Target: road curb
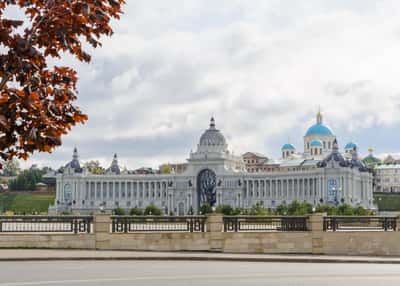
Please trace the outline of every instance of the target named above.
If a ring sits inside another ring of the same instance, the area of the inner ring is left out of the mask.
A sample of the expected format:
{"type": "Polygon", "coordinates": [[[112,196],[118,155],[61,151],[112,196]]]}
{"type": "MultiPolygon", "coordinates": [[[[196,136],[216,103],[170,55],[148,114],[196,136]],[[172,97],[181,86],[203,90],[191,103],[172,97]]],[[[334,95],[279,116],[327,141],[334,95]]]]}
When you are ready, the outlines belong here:
{"type": "Polygon", "coordinates": [[[233,262],[258,262],[293,263],[323,263],[358,264],[400,264],[400,260],[384,259],[367,259],[325,258],[312,258],[314,257],[306,258],[303,257],[299,258],[294,257],[292,258],[271,257],[265,258],[247,257],[210,257],[188,256],[151,256],[147,257],[143,256],[131,257],[119,256],[109,257],[105,256],[93,257],[83,256],[85,257],[16,257],[0,258],[0,262],[37,261],[74,261],[78,260],[83,261],[210,261],[233,262]]]}

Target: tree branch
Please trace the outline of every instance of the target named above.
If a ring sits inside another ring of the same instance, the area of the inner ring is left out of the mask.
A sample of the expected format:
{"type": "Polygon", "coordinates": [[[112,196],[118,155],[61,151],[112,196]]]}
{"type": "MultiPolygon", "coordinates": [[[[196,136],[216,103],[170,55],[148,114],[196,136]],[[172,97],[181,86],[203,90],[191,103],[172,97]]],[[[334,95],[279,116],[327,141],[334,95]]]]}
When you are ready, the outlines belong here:
{"type": "Polygon", "coordinates": [[[2,79],[0,83],[0,91],[2,91],[4,87],[9,80],[11,76],[10,72],[9,74],[8,72],[2,79]]]}

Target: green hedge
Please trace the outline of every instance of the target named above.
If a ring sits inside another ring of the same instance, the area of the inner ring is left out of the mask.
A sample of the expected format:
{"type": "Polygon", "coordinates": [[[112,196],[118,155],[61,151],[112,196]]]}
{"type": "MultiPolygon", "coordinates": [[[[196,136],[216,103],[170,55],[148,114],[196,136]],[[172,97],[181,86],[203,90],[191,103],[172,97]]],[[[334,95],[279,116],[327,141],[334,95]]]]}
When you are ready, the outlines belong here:
{"type": "Polygon", "coordinates": [[[374,201],[375,203],[378,207],[379,211],[400,211],[400,194],[396,193],[374,193],[374,201]]]}

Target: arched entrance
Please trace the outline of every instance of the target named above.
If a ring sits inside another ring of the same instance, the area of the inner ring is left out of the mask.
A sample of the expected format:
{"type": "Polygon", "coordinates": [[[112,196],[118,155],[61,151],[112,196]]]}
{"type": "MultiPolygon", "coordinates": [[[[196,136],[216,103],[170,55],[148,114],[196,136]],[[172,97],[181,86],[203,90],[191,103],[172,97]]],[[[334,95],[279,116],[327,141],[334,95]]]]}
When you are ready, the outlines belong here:
{"type": "Polygon", "coordinates": [[[201,171],[200,171],[197,177],[197,183],[198,203],[198,207],[200,207],[207,202],[210,206],[214,206],[216,203],[216,176],[215,172],[209,169],[205,169],[201,171]]]}

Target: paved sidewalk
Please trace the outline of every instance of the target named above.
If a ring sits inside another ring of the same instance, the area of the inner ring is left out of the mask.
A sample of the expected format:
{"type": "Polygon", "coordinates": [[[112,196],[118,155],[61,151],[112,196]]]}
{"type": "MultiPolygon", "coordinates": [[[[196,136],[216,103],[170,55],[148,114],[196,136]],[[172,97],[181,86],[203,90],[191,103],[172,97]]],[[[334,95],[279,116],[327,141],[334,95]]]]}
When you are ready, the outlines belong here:
{"type": "Polygon", "coordinates": [[[312,255],[278,255],[256,254],[238,254],[195,252],[149,252],[127,251],[106,251],[84,250],[62,250],[40,249],[0,249],[0,261],[42,261],[53,260],[156,260],[209,261],[266,262],[318,263],[359,263],[400,264],[400,257],[385,257],[363,256],[334,256],[312,255]]]}

